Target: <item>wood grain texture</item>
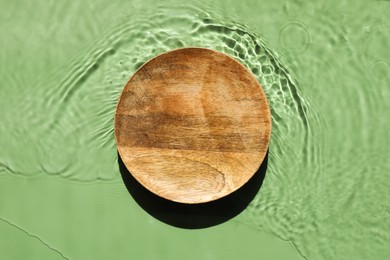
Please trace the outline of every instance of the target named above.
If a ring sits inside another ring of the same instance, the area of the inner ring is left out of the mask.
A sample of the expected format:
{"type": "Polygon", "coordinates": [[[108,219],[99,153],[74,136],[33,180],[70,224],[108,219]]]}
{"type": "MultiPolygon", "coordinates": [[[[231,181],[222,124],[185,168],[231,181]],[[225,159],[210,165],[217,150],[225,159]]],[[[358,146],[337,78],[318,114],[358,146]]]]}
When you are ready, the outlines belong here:
{"type": "Polygon", "coordinates": [[[202,203],[221,198],[238,189],[250,179],[260,166],[266,154],[270,138],[271,126],[270,112],[264,92],[254,76],[242,65],[228,56],[212,50],[200,48],[184,48],[162,54],[149,61],[136,72],[126,85],[119,99],[115,117],[115,135],[119,153],[128,170],[141,184],[152,192],[164,198],[181,203],[202,203]]]}

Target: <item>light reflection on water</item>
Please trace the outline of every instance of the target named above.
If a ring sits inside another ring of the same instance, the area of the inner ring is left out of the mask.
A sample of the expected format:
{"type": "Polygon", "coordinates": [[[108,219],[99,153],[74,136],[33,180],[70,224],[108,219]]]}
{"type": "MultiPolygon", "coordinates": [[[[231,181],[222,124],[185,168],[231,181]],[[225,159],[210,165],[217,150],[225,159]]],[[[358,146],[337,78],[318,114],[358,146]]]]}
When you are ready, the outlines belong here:
{"type": "MultiPolygon", "coordinates": [[[[78,49],[68,56],[59,43],[38,52],[43,37],[31,36],[28,47],[20,43],[28,28],[37,32],[43,28],[14,26],[12,35],[16,45],[7,44],[8,52],[2,54],[1,73],[2,90],[0,109],[0,146],[4,148],[0,158],[0,174],[33,178],[46,175],[55,176],[63,182],[95,184],[103,182],[120,183],[113,132],[113,117],[117,100],[125,83],[138,67],[159,53],[186,46],[208,47],[231,55],[250,69],[258,79],[266,93],[271,108],[273,128],[267,174],[260,193],[238,220],[257,229],[269,232],[292,243],[301,255],[309,259],[379,259],[386,251],[385,245],[390,242],[390,212],[386,202],[389,198],[389,150],[387,146],[389,122],[383,114],[389,109],[390,90],[388,86],[390,71],[389,38],[390,22],[383,16],[370,12],[360,12],[359,16],[341,5],[337,8],[309,5],[296,1],[279,6],[265,5],[264,9],[275,13],[257,17],[251,7],[229,6],[203,3],[202,7],[185,5],[161,6],[135,14],[132,10],[139,5],[135,2],[102,29],[92,21],[74,29],[85,45],[78,46],[65,39],[63,44],[78,49]],[[260,26],[267,23],[277,27],[271,37],[273,46],[260,32],[273,30],[260,26]],[[31,57],[42,60],[37,62],[35,73],[31,57]],[[20,53],[20,46],[26,47],[26,54],[20,53]],[[236,16],[227,14],[237,7],[236,16]],[[57,62],[50,59],[62,56],[57,62]],[[243,19],[252,25],[244,25],[243,19]]],[[[57,29],[47,25],[48,42],[57,29]]],[[[4,22],[0,28],[4,34],[9,33],[10,25],[4,22]]],[[[77,7],[67,12],[80,15],[77,7]]],[[[377,3],[374,9],[378,12],[383,4],[377,3]]],[[[61,8],[57,7],[52,11],[60,15],[61,8]]],[[[107,13],[116,9],[108,6],[107,13]]]]}

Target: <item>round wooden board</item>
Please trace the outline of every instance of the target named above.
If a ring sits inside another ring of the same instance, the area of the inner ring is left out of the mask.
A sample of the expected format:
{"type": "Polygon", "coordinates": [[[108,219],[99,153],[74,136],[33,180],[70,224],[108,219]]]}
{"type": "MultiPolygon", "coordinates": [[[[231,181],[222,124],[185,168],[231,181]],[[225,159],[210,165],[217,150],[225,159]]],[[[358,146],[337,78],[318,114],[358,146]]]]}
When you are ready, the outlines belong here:
{"type": "Polygon", "coordinates": [[[264,92],[254,76],[242,65],[231,57],[216,51],[202,48],[183,48],[164,53],[154,58],[139,68],[126,85],[119,99],[115,116],[115,136],[119,153],[129,172],[145,187],[152,192],[166,199],[183,203],[203,203],[218,199],[233,192],[245,184],[259,168],[267,152],[271,130],[271,120],[269,107],[264,92]]]}

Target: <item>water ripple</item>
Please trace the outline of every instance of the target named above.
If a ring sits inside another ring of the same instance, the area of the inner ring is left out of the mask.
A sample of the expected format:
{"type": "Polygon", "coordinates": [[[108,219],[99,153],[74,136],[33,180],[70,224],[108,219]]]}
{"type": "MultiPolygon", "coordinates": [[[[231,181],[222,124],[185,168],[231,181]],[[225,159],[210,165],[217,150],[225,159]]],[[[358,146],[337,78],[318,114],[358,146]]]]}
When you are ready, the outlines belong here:
{"type": "Polygon", "coordinates": [[[168,10],[164,8],[153,14],[145,14],[141,17],[133,16],[125,17],[114,30],[109,31],[100,39],[91,42],[91,49],[85,56],[74,58],[64,70],[51,72],[46,81],[36,83],[43,85],[33,94],[27,88],[18,102],[23,104],[21,112],[23,127],[19,135],[18,141],[32,142],[39,140],[32,152],[28,147],[22,150],[17,145],[15,153],[30,160],[29,169],[17,169],[23,163],[13,159],[13,171],[29,175],[42,170],[48,174],[56,173],[65,179],[84,181],[94,181],[98,179],[109,180],[117,178],[115,161],[116,149],[113,134],[113,117],[117,100],[124,85],[137,68],[151,58],[163,52],[180,47],[195,46],[212,48],[232,56],[242,63],[253,72],[263,87],[269,101],[274,125],[272,147],[287,146],[286,132],[299,132],[302,153],[306,154],[307,128],[306,106],[296,84],[274,51],[267,46],[266,42],[243,25],[226,21],[217,21],[212,15],[199,9],[179,7],[175,15],[167,15],[168,10]],[[31,128],[37,129],[32,134],[27,134],[31,128]]]}

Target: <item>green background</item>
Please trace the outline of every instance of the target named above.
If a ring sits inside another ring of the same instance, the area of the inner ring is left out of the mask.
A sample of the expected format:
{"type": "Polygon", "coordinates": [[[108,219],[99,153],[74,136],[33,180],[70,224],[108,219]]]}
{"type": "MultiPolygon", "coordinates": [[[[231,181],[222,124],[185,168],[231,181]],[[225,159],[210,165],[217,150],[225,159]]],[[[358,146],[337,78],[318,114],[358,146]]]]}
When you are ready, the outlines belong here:
{"type": "Polygon", "coordinates": [[[346,3],[323,1],[200,1],[194,2],[145,0],[141,1],[3,1],[0,7],[0,259],[330,259],[388,259],[390,252],[390,122],[389,117],[390,101],[390,1],[350,1],[346,3]],[[120,92],[128,79],[140,65],[161,52],[185,46],[197,46],[215,49],[231,55],[250,69],[258,79],[266,93],[272,110],[273,129],[269,153],[268,170],[261,190],[246,210],[235,218],[218,226],[196,230],[179,229],[160,222],[139,207],[126,190],[119,173],[113,130],[113,117],[120,92]]]}

